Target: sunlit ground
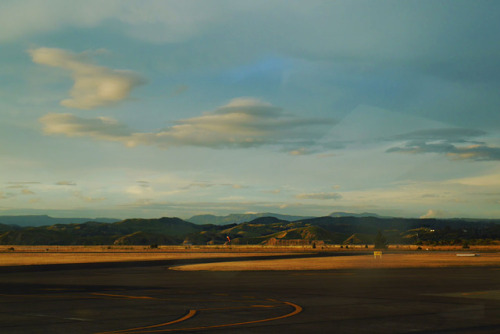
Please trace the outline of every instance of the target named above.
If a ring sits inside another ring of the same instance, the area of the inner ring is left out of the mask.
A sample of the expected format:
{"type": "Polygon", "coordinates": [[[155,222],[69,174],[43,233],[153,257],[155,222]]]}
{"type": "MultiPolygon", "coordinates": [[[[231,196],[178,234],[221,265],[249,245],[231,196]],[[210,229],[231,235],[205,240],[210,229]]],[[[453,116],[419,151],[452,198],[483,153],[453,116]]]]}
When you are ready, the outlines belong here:
{"type": "Polygon", "coordinates": [[[243,261],[219,263],[199,264],[185,265],[172,268],[178,270],[193,271],[197,270],[226,271],[265,270],[317,270],[340,269],[386,268],[407,268],[440,267],[486,266],[500,266],[500,253],[491,253],[479,254],[479,256],[457,256],[456,253],[449,252],[443,253],[426,253],[412,254],[408,253],[390,254],[384,254],[375,258],[373,255],[344,256],[309,258],[268,260],[257,260],[249,262],[243,261]]]}
{"type": "Polygon", "coordinates": [[[196,264],[173,267],[177,270],[287,270],[316,270],[362,268],[396,268],[474,266],[500,266],[500,246],[473,246],[469,249],[464,249],[459,246],[440,246],[428,247],[424,246],[420,249],[416,246],[392,246],[383,252],[381,256],[374,257],[372,247],[356,246],[348,248],[338,246],[325,246],[314,248],[310,246],[282,247],[258,246],[219,246],[161,246],[157,248],[146,246],[0,246],[0,265],[5,266],[53,264],[143,261],[229,257],[235,257],[235,262],[229,262],[196,264]],[[238,257],[255,256],[267,256],[300,253],[323,252],[334,251],[338,254],[333,257],[322,257],[244,261],[238,261],[238,257]],[[354,252],[361,253],[356,256],[342,256],[342,252],[354,252]],[[457,256],[457,254],[474,254],[477,256],[457,256]]]}

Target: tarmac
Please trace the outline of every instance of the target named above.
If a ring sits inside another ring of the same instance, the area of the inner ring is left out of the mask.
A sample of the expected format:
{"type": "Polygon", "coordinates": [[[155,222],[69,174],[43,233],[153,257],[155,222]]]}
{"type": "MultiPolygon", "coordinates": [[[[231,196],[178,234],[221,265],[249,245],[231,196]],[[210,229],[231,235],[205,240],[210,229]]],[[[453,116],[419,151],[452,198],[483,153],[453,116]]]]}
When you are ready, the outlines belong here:
{"type": "Polygon", "coordinates": [[[183,262],[167,263],[163,261],[144,265],[133,263],[114,265],[85,265],[3,268],[0,272],[0,333],[7,333],[276,333],[500,333],[500,267],[327,270],[322,271],[187,272],[170,270],[171,266],[183,262]]]}

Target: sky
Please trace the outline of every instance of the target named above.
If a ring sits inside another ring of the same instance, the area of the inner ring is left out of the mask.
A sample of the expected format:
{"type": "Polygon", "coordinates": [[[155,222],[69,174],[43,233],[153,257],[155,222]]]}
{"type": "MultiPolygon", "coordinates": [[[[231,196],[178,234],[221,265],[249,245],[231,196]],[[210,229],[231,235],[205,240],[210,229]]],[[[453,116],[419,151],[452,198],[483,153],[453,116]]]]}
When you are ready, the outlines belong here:
{"type": "Polygon", "coordinates": [[[0,2],[0,215],[47,214],[56,217],[109,217],[118,218],[189,217],[199,214],[225,215],[232,213],[265,212],[310,216],[324,216],[336,211],[425,218],[500,218],[500,1],[423,0],[411,1],[309,1],[279,0],[135,1],[5,0],[0,2]]]}

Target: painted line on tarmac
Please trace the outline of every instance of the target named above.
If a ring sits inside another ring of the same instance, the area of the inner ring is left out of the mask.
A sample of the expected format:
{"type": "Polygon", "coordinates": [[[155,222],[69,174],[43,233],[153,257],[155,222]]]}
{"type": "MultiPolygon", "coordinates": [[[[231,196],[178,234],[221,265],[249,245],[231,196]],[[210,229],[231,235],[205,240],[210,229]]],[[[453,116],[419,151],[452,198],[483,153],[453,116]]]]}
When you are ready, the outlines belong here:
{"type": "Polygon", "coordinates": [[[142,330],[161,327],[170,325],[185,321],[193,317],[197,314],[197,310],[190,310],[187,314],[182,317],[172,321],[164,323],[148,326],[134,328],[121,330],[104,332],[96,333],[99,334],[108,334],[125,333],[129,333],[133,332],[138,333],[146,333],[142,330]],[[136,332],[139,331],[141,332],[136,332]]]}
{"type": "MultiPolygon", "coordinates": [[[[165,332],[186,331],[190,331],[211,329],[229,327],[245,325],[260,323],[272,321],[279,320],[291,317],[296,315],[303,311],[302,307],[296,304],[289,302],[280,302],[294,308],[292,312],[281,316],[251,321],[235,323],[217,325],[186,328],[165,329],[140,331],[136,331],[133,333],[160,333],[165,332]]],[[[118,333],[116,332],[105,332],[108,333],[118,333]]],[[[105,334],[104,332],[99,334],[105,334]]],[[[122,333],[127,333],[125,332],[119,332],[122,333]]]]}

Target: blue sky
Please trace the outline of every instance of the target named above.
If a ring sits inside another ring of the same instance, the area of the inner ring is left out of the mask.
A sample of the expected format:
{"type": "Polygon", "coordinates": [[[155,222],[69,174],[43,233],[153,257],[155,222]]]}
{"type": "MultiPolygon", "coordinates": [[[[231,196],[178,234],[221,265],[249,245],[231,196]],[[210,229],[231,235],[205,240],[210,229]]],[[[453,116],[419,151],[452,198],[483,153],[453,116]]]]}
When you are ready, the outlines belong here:
{"type": "Polygon", "coordinates": [[[465,217],[500,218],[500,3],[493,1],[217,1],[43,1],[1,1],[0,7],[0,214],[48,214],[59,217],[150,217],[261,212],[321,216],[336,211],[367,212],[406,217],[465,217]]]}

